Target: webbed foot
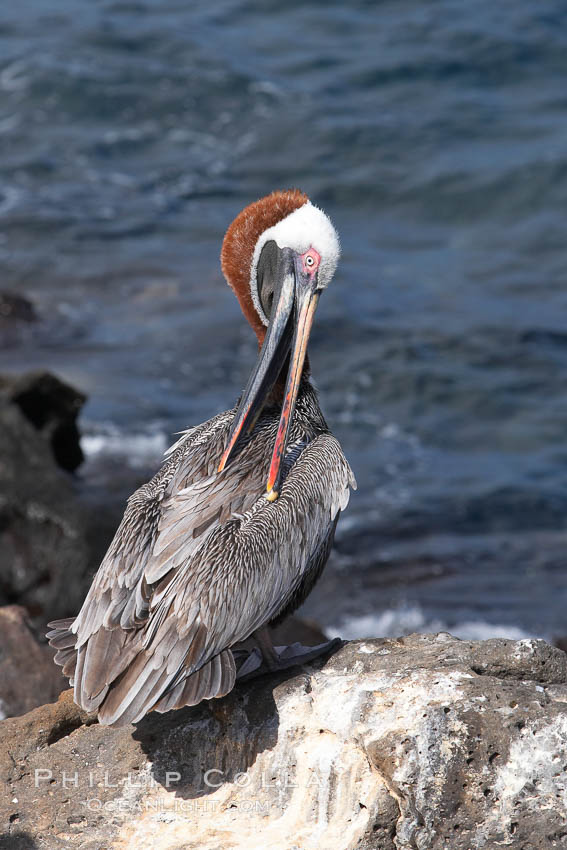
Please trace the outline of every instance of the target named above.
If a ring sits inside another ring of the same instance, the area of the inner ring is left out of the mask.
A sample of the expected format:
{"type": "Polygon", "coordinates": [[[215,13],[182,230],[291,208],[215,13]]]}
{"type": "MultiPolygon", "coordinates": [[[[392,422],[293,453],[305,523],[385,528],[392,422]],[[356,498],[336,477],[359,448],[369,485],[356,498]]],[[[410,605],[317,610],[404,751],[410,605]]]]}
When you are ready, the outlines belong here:
{"type": "Polygon", "coordinates": [[[307,663],[341,646],[342,642],[340,638],[336,638],[315,646],[305,646],[298,642],[285,646],[274,647],[273,645],[265,646],[263,640],[258,641],[259,647],[247,652],[243,650],[233,650],[237,667],[237,680],[244,681],[269,673],[276,672],[307,663]]]}

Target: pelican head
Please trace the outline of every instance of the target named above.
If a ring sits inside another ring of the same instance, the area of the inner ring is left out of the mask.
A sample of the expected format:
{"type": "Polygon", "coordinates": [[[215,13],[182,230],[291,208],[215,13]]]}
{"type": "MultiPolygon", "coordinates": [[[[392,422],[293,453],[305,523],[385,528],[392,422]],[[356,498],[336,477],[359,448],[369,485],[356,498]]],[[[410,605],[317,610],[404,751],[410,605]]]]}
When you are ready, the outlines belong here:
{"type": "Polygon", "coordinates": [[[233,288],[246,318],[256,333],[261,348],[258,360],[244,391],[229,434],[228,442],[219,467],[221,472],[237,453],[241,441],[252,429],[288,357],[289,364],[280,420],[267,482],[267,498],[272,502],[278,497],[283,459],[306,355],[307,345],[315,311],[321,291],[328,285],[334,274],[340,254],[338,235],[326,214],[311,203],[306,195],[298,190],[275,192],[246,207],[227,229],[221,252],[221,265],[228,283],[233,288]]]}

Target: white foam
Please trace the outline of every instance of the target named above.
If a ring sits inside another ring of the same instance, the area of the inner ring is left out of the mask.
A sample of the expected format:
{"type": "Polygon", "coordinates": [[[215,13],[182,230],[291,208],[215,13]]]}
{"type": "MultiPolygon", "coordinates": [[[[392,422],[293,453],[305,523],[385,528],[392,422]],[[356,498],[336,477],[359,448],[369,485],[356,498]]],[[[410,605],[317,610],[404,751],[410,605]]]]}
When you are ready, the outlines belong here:
{"type": "Polygon", "coordinates": [[[91,427],[81,438],[81,446],[88,462],[105,458],[119,458],[127,461],[131,467],[144,467],[150,464],[160,462],[167,447],[168,441],[165,431],[156,425],[134,432],[122,430],[112,423],[105,423],[91,427]]]}
{"type": "Polygon", "coordinates": [[[348,640],[373,637],[393,637],[414,632],[423,633],[449,632],[453,635],[462,639],[472,639],[505,638],[520,640],[537,636],[516,626],[504,624],[492,623],[482,620],[469,620],[450,625],[438,618],[428,618],[419,606],[408,606],[404,605],[375,614],[346,618],[337,625],[324,628],[329,637],[341,637],[348,640]]]}

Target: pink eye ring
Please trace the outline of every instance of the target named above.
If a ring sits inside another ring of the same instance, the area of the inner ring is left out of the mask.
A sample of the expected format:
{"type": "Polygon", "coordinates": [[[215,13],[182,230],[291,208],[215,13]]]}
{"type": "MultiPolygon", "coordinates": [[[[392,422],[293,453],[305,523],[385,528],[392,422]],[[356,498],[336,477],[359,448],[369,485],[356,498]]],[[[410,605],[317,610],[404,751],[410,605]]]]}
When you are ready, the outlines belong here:
{"type": "Polygon", "coordinates": [[[302,257],[303,263],[303,267],[306,272],[313,272],[317,269],[320,263],[321,259],[319,253],[315,249],[311,247],[302,257]]]}

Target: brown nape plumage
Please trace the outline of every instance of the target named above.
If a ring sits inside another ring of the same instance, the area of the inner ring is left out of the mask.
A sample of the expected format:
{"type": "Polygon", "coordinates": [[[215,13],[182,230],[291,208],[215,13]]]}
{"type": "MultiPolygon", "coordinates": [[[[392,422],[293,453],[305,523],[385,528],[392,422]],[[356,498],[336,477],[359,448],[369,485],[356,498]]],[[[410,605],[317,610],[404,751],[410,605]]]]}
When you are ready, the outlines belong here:
{"type": "Polygon", "coordinates": [[[58,650],[55,659],[74,687],[74,700],[86,710],[97,711],[101,723],[117,725],[138,721],[151,710],[163,712],[227,694],[238,679],[308,660],[329,648],[272,647],[265,628],[300,605],[325,566],[339,513],[346,505],[355,480],[339,444],[327,428],[314,390],[303,370],[308,332],[319,293],[329,279],[322,280],[324,265],[334,270],[339,245],[329,220],[298,190],[274,193],[244,209],[228,229],[222,247],[222,268],[260,342],[265,341],[257,364],[239,406],[185,432],[168,453],[159,473],[130,497],[124,516],[77,617],[50,623],[49,641],[58,650]],[[256,306],[264,294],[251,288],[251,262],[260,255],[261,283],[278,295],[270,309],[268,332],[256,306]],[[251,636],[256,639],[258,650],[240,646],[251,636]]]}
{"type": "Polygon", "coordinates": [[[266,328],[258,316],[251,297],[249,285],[251,264],[255,247],[260,235],[309,201],[309,197],[296,188],[285,191],[276,191],[243,209],[229,227],[224,238],[221,251],[221,267],[227,281],[236,294],[245,317],[255,332],[261,345],[264,339],[266,328]]]}

